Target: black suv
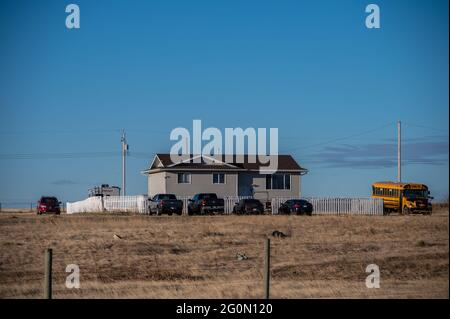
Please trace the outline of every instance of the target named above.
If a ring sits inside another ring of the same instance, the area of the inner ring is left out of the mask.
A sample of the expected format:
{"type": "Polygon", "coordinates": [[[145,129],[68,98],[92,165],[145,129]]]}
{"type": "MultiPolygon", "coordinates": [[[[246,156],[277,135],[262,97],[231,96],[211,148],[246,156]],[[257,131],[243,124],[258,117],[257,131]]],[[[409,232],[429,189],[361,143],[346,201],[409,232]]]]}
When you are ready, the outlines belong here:
{"type": "Polygon", "coordinates": [[[264,207],[262,203],[259,200],[255,199],[242,199],[234,205],[233,212],[235,214],[263,214],[264,212],[264,207]]]}
{"type": "Polygon", "coordinates": [[[281,204],[278,211],[279,214],[292,214],[303,215],[305,214],[311,216],[313,211],[313,205],[309,202],[305,200],[301,199],[292,199],[290,200],[285,201],[287,202],[281,204]]]}

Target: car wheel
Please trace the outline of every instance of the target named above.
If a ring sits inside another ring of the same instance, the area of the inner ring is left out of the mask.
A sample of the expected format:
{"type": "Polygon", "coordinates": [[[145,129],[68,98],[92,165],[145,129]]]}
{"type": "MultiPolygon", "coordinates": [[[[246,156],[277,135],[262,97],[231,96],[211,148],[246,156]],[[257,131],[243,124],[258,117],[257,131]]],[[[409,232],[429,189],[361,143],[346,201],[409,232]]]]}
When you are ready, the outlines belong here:
{"type": "Polygon", "coordinates": [[[162,213],[160,208],[158,206],[156,210],[156,215],[158,216],[162,215],[160,214],[162,213]]]}

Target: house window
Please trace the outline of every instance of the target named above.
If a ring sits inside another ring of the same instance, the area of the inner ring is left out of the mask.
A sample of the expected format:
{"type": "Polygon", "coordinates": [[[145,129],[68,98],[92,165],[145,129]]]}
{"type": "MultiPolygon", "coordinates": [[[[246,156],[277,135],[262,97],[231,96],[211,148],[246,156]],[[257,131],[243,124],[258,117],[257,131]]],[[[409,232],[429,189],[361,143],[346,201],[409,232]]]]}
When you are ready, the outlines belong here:
{"type": "Polygon", "coordinates": [[[191,181],[191,174],[189,173],[178,173],[178,184],[189,184],[191,181]]]}
{"type": "Polygon", "coordinates": [[[267,175],[266,176],[266,189],[284,189],[288,190],[291,188],[290,183],[291,174],[269,174],[267,175]]]}
{"type": "Polygon", "coordinates": [[[213,173],[213,184],[224,184],[225,182],[225,174],[223,173],[213,173]]]}
{"type": "Polygon", "coordinates": [[[289,190],[291,189],[290,182],[291,177],[290,174],[284,174],[284,189],[288,189],[289,190]]]}

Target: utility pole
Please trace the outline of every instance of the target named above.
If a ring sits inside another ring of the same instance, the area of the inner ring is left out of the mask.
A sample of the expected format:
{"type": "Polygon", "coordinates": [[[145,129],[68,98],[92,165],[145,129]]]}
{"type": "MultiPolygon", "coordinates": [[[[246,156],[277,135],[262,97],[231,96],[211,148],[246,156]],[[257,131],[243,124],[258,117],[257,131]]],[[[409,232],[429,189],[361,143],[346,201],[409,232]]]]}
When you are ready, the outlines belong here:
{"type": "Polygon", "coordinates": [[[126,194],[126,157],[128,149],[128,145],[126,139],[126,135],[125,130],[122,130],[121,142],[122,144],[122,196],[125,196],[126,194]]]}
{"type": "Polygon", "coordinates": [[[398,131],[398,138],[397,157],[398,165],[397,180],[400,184],[401,180],[401,121],[398,121],[397,125],[398,131]]]}

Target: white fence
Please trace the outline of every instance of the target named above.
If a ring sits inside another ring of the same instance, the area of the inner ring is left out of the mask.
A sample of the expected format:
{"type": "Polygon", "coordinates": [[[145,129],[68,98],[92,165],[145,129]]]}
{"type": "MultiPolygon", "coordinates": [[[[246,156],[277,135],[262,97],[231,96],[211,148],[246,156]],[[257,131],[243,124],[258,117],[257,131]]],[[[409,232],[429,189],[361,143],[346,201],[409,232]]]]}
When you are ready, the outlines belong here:
{"type": "Polygon", "coordinates": [[[103,198],[104,210],[111,212],[134,212],[142,214],[148,213],[148,197],[144,195],[137,196],[108,196],[103,198]]]}
{"type": "Polygon", "coordinates": [[[132,212],[144,214],[148,213],[148,203],[147,196],[143,195],[137,196],[117,196],[95,197],[91,197],[81,201],[71,203],[67,201],[67,214],[90,212],[132,212]]]}
{"type": "MultiPolygon", "coordinates": [[[[313,214],[318,215],[383,215],[383,199],[379,198],[304,198],[312,204],[313,208],[313,214]]],[[[281,204],[289,198],[272,198],[272,214],[278,214],[278,210],[281,204]]]]}
{"type": "Polygon", "coordinates": [[[183,209],[182,213],[183,215],[187,215],[188,213],[188,209],[189,199],[191,199],[191,197],[187,196],[183,196],[181,197],[177,196],[177,200],[178,199],[183,201],[183,209]]]}
{"type": "MultiPolygon", "coordinates": [[[[71,203],[67,202],[67,214],[90,212],[130,212],[144,214],[148,214],[148,198],[143,194],[138,196],[119,196],[97,197],[92,197],[85,200],[71,203]]],[[[313,214],[318,215],[383,215],[383,200],[372,198],[304,198],[313,205],[313,214]]],[[[252,196],[231,196],[224,198],[224,214],[231,214],[235,203],[242,199],[248,199],[252,196]]],[[[271,205],[272,214],[278,214],[279,206],[290,198],[272,198],[271,205]]],[[[188,206],[190,197],[179,197],[183,202],[183,214],[187,214],[188,206]]]]}

